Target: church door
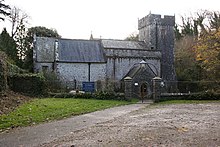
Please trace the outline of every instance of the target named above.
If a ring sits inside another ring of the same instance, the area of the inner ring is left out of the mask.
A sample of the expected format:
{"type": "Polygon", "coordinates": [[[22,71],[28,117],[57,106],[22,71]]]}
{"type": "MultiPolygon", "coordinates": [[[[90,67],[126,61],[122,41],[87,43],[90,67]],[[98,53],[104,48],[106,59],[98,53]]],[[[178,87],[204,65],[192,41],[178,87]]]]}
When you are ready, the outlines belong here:
{"type": "Polygon", "coordinates": [[[143,83],[140,88],[140,95],[143,102],[144,97],[148,96],[147,95],[147,84],[145,83],[143,83]]]}

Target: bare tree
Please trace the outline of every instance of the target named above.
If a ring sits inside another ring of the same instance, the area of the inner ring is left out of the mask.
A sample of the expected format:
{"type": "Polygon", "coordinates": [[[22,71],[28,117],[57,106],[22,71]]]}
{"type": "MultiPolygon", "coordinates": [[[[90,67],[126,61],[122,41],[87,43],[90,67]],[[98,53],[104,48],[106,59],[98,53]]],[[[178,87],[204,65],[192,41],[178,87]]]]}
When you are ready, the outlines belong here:
{"type": "Polygon", "coordinates": [[[11,26],[11,36],[14,37],[17,32],[19,27],[21,26],[19,25],[28,24],[28,20],[29,16],[23,11],[20,9],[16,7],[13,7],[11,10],[10,14],[9,18],[10,16],[11,26]]]}

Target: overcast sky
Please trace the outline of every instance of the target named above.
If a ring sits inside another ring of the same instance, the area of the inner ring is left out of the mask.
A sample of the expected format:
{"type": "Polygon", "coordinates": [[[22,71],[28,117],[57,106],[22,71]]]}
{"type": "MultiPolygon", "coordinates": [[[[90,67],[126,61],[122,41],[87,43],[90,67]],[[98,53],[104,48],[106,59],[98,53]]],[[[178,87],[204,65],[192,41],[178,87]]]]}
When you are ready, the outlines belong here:
{"type": "MultiPolygon", "coordinates": [[[[29,27],[40,26],[44,26],[48,28],[53,28],[57,30],[60,35],[64,38],[77,39],[89,39],[91,32],[95,38],[99,38],[112,39],[124,39],[132,33],[137,31],[137,24],[138,18],[141,18],[145,16],[150,12],[155,14],[168,15],[175,15],[178,21],[179,16],[192,13],[197,11],[201,9],[205,9],[215,11],[220,11],[220,0],[199,0],[201,1],[193,0],[64,0],[60,1],[50,0],[5,0],[5,3],[11,5],[15,6],[21,9],[27,13],[30,17],[29,22],[29,27]]],[[[6,23],[0,22],[0,30],[4,27],[10,28],[9,23],[5,22],[6,23]]]]}

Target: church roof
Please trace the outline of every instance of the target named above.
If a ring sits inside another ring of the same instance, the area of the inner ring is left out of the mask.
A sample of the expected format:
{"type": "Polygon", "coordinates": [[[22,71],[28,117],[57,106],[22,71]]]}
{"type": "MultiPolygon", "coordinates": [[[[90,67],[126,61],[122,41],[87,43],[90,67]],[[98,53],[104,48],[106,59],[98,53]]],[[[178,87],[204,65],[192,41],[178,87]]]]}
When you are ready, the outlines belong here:
{"type": "Polygon", "coordinates": [[[106,60],[102,47],[101,42],[97,40],[76,40],[64,39],[60,39],[58,40],[59,44],[59,61],[64,62],[77,62],[81,63],[86,62],[93,62],[91,63],[100,62],[106,62],[106,60]]]}
{"type": "Polygon", "coordinates": [[[104,48],[108,48],[123,49],[148,49],[147,46],[147,44],[142,41],[134,41],[118,40],[104,39],[103,38],[102,43],[104,47],[104,48]]]}
{"type": "Polygon", "coordinates": [[[140,69],[141,71],[141,67],[138,65],[136,65],[132,67],[126,75],[125,77],[129,76],[129,77],[133,78],[140,69]]]}
{"type": "Polygon", "coordinates": [[[125,77],[129,77],[133,78],[140,72],[144,72],[146,73],[147,71],[149,77],[150,75],[154,77],[157,76],[158,76],[157,69],[148,63],[146,62],[142,62],[141,60],[140,64],[138,64],[134,65],[124,77],[125,79],[125,77]],[[141,66],[141,63],[145,63],[144,67],[141,66]]]}
{"type": "Polygon", "coordinates": [[[36,44],[37,58],[36,60],[40,62],[52,62],[54,61],[55,53],[54,54],[55,46],[56,42],[58,42],[58,49],[57,47],[58,54],[57,58],[59,62],[81,63],[106,63],[107,61],[106,56],[109,56],[110,53],[107,52],[103,49],[115,49],[138,50],[142,50],[142,54],[135,55],[130,55],[130,53],[126,52],[117,52],[118,56],[134,57],[138,57],[143,56],[154,58],[159,58],[161,57],[161,53],[157,51],[153,51],[147,50],[147,45],[142,41],[136,41],[114,40],[107,39],[101,40],[93,40],[71,39],[54,38],[42,37],[37,37],[36,40],[36,44]]]}

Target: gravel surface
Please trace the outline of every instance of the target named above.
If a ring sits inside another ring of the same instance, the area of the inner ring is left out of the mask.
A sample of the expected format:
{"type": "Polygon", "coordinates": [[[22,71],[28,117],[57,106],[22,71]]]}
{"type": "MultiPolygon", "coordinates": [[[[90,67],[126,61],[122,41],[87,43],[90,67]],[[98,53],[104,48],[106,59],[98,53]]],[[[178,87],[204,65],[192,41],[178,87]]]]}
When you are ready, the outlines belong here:
{"type": "Polygon", "coordinates": [[[51,122],[33,126],[18,128],[13,129],[6,132],[4,132],[0,133],[0,147],[26,147],[39,146],[40,144],[50,142],[58,138],[62,138],[64,136],[72,134],[74,132],[85,129],[100,123],[106,122],[125,115],[131,112],[144,108],[150,104],[144,103],[146,104],[135,104],[116,107],[90,113],[82,115],[76,116],[71,117],[66,119],[51,122]]]}
{"type": "Polygon", "coordinates": [[[48,143],[42,144],[39,146],[48,147],[64,147],[91,146],[110,146],[108,147],[117,146],[158,146],[165,147],[163,146],[176,147],[182,146],[185,147],[193,146],[206,147],[220,147],[220,103],[207,103],[205,104],[186,104],[164,105],[153,105],[131,112],[119,117],[103,122],[97,123],[91,126],[86,127],[80,130],[74,131],[67,135],[54,140],[48,143]]]}

